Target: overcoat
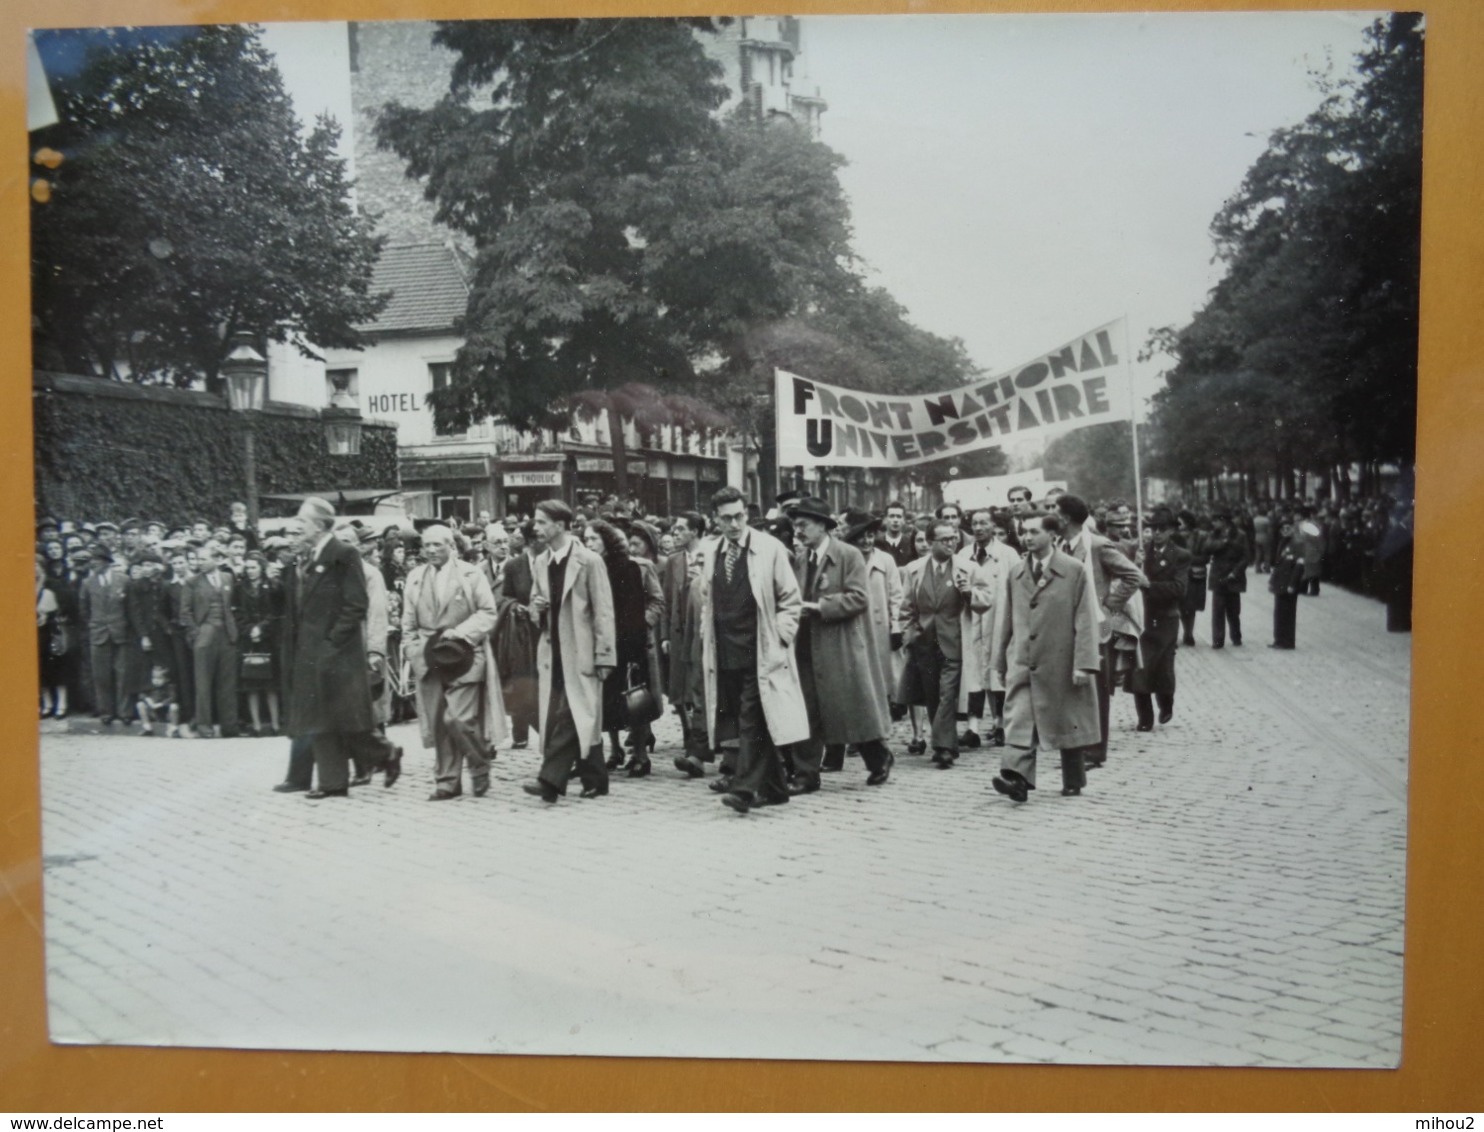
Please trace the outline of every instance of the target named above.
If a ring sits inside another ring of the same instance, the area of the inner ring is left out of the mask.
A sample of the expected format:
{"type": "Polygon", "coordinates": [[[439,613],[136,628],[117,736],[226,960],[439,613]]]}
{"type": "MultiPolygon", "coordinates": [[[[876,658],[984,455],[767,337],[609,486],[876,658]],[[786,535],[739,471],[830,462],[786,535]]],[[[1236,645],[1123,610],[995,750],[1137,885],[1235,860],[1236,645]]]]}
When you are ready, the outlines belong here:
{"type": "Polygon", "coordinates": [[[811,671],[804,681],[812,677],[824,742],[834,744],[852,744],[882,739],[891,732],[886,690],[889,666],[884,664],[872,631],[867,566],[861,551],[831,536],[822,547],[823,555],[810,587],[804,590],[811,550],[801,545],[792,560],[804,602],[819,602],[819,614],[806,614],[809,620],[811,671]]]}
{"type": "Polygon", "coordinates": [[[900,572],[891,554],[878,547],[871,547],[871,553],[867,559],[868,624],[873,648],[879,656],[881,670],[885,674],[888,697],[896,687],[904,660],[904,649],[891,650],[891,636],[902,632],[902,606],[904,594],[900,572]]]}
{"type": "Polygon", "coordinates": [[[369,603],[362,560],[357,550],[331,536],[315,559],[285,570],[282,669],[286,710],[285,731],[291,736],[370,731],[374,725],[366,653],[364,623],[369,603]]]}
{"type": "Polygon", "coordinates": [[[1208,587],[1211,592],[1245,593],[1247,589],[1246,567],[1251,562],[1246,537],[1242,532],[1233,530],[1225,540],[1213,538],[1208,541],[1205,548],[1210,557],[1208,569],[1208,587]]]}
{"type": "Polygon", "coordinates": [[[975,562],[977,544],[972,541],[954,556],[954,567],[968,571],[970,582],[969,600],[962,612],[962,647],[959,710],[966,711],[969,693],[981,691],[1004,691],[1002,683],[990,664],[996,614],[1006,575],[1020,558],[1010,547],[996,540],[987,545],[984,563],[975,562]]]}
{"type": "MultiPolygon", "coordinates": [[[[602,685],[595,668],[616,665],[615,621],[611,589],[603,558],[572,539],[557,619],[565,693],[583,752],[602,744],[602,685]]],[[[549,593],[550,550],[545,550],[532,562],[532,601],[543,597],[549,605],[542,617],[537,654],[539,685],[539,724],[543,745],[549,707],[552,672],[552,651],[549,627],[551,609],[557,607],[557,599],[549,593]]]]}
{"type": "MultiPolygon", "coordinates": [[[[921,676],[904,639],[904,645],[893,654],[893,681],[890,692],[890,702],[904,706],[923,706],[927,702],[922,684],[921,676]]],[[[907,616],[907,595],[915,590],[922,571],[931,560],[931,555],[914,559],[899,571],[899,595],[894,604],[894,623],[905,636],[907,616]]]]}
{"type": "MultiPolygon", "coordinates": [[[[453,623],[444,633],[466,639],[476,651],[475,663],[454,685],[480,683],[484,686],[477,731],[492,748],[504,745],[508,738],[505,708],[498,671],[494,663],[490,639],[496,616],[496,605],[487,575],[479,565],[455,559],[457,585],[446,596],[440,621],[453,623]]],[[[434,634],[432,627],[419,625],[419,606],[423,588],[434,577],[432,563],[416,566],[406,577],[401,627],[404,655],[411,668],[417,692],[419,729],[424,748],[434,748],[436,713],[442,691],[441,680],[429,672],[425,655],[426,643],[434,634]]]]}
{"type": "MultiPolygon", "coordinates": [[[[807,711],[798,675],[793,647],[799,623],[802,599],[788,551],[780,541],[760,530],[750,529],[743,533],[750,588],[757,606],[757,671],[760,696],[771,740],[781,746],[810,738],[807,711]]],[[[716,745],[717,663],[715,625],[713,616],[712,585],[717,559],[725,539],[708,539],[703,546],[699,577],[693,582],[692,593],[700,625],[708,735],[712,746],[716,745]]]]}
{"type": "MultiPolygon", "coordinates": [[[[666,557],[659,569],[661,589],[664,600],[658,628],[658,636],[661,643],[668,642],[665,689],[667,699],[674,704],[687,703],[687,666],[684,662],[690,599],[689,552],[678,550],[666,557]]],[[[699,554],[699,543],[694,553],[699,554]]]]}
{"type": "Polygon", "coordinates": [[[1003,615],[997,618],[992,665],[1002,676],[1006,690],[1005,716],[1006,742],[1014,747],[1068,750],[1098,743],[1101,729],[1095,680],[1079,687],[1073,683],[1074,671],[1100,672],[1100,635],[1091,587],[1087,584],[1082,563],[1060,551],[1054,551],[1047,561],[1040,585],[1035,582],[1029,558],[1019,563],[1006,575],[1003,615]]]}
{"type": "Polygon", "coordinates": [[[646,650],[646,676],[651,693],[662,703],[665,686],[661,665],[659,648],[660,628],[665,608],[665,601],[658,569],[654,562],[645,558],[635,558],[634,562],[639,566],[645,595],[646,650]]]}
{"type": "MultiPolygon", "coordinates": [[[[384,577],[379,569],[363,559],[363,572],[366,579],[368,595],[368,609],[365,627],[368,658],[373,654],[381,657],[383,667],[393,662],[387,655],[391,629],[388,592],[384,577]]],[[[381,695],[373,698],[373,714],[378,727],[390,721],[391,697],[391,680],[383,680],[381,695]]]]}

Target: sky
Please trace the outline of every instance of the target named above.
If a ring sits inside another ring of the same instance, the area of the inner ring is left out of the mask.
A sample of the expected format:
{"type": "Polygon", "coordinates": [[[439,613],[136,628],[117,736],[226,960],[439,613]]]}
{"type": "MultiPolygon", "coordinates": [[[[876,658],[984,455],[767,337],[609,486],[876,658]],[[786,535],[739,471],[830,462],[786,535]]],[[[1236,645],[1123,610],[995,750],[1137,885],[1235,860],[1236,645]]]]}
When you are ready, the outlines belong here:
{"type": "MultiPolygon", "coordinates": [[[[821,138],[847,159],[841,180],[851,200],[856,248],[870,267],[871,280],[891,291],[921,327],[964,341],[974,362],[994,373],[1028,361],[1105,322],[1127,315],[1131,347],[1136,353],[1153,328],[1188,321],[1219,277],[1208,229],[1212,219],[1277,128],[1298,123],[1321,102],[1311,71],[1349,72],[1373,13],[1237,13],[804,17],[803,67],[828,103],[821,138]]],[[[326,108],[346,123],[350,116],[344,24],[268,25],[265,38],[306,121],[326,108]]],[[[1159,360],[1134,366],[1140,401],[1158,387],[1159,360]]]]}

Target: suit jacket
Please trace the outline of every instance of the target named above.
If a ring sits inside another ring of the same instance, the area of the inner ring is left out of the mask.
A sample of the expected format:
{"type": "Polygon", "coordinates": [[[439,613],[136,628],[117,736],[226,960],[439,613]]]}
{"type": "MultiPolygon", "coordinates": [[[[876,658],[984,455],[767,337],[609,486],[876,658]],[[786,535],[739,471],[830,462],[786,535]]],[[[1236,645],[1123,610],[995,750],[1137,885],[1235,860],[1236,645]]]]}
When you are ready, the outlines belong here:
{"type": "Polygon", "coordinates": [[[1149,583],[1143,572],[1106,537],[1085,529],[1082,537],[1071,552],[1071,557],[1088,567],[1098,604],[1107,615],[1120,613],[1133,594],[1149,583]]]}
{"type": "Polygon", "coordinates": [[[362,560],[357,550],[331,536],[317,556],[284,572],[283,670],[286,705],[286,731],[290,736],[368,732],[374,725],[364,628],[369,602],[362,560]]]}
{"type": "Polygon", "coordinates": [[[228,641],[234,643],[238,640],[238,627],[236,613],[236,580],[229,570],[217,570],[219,586],[213,586],[209,573],[203,572],[190,580],[185,597],[185,615],[193,645],[199,646],[202,641],[202,635],[213,606],[217,601],[221,601],[224,618],[224,630],[228,641]]]}
{"type": "Polygon", "coordinates": [[[1162,549],[1152,545],[1145,552],[1144,566],[1148,579],[1145,600],[1146,611],[1151,615],[1172,616],[1178,612],[1188,588],[1192,554],[1171,541],[1162,549]]]}
{"type": "Polygon", "coordinates": [[[898,569],[903,568],[917,558],[914,543],[914,530],[908,525],[901,534],[900,541],[896,546],[892,546],[887,540],[885,532],[878,533],[876,546],[885,553],[891,557],[898,569]]]}
{"type": "Polygon", "coordinates": [[[97,645],[111,642],[122,646],[128,636],[125,606],[126,576],[111,568],[102,575],[92,574],[83,581],[81,592],[81,613],[88,630],[90,643],[97,645]]]}
{"type": "Polygon", "coordinates": [[[969,599],[952,583],[956,563],[952,559],[943,564],[944,576],[939,578],[938,561],[930,556],[923,559],[924,566],[905,586],[903,613],[904,644],[919,650],[936,644],[947,658],[961,660],[963,643],[963,612],[969,608],[969,599]]]}
{"type": "Polygon", "coordinates": [[[1210,556],[1208,571],[1208,587],[1213,592],[1244,593],[1247,588],[1246,570],[1250,557],[1246,536],[1242,532],[1233,530],[1224,540],[1213,539],[1207,543],[1207,550],[1210,556]]]}

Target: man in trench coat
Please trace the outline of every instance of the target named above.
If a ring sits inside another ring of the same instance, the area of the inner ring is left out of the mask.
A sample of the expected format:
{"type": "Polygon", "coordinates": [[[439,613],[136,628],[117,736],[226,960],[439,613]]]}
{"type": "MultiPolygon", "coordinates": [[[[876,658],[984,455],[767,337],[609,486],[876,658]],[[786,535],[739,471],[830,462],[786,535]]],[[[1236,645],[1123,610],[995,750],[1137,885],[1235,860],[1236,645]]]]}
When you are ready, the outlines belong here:
{"type": "Polygon", "coordinates": [[[360,552],[334,536],[335,510],[327,501],[312,496],[302,504],[298,516],[303,553],[300,563],[285,575],[283,650],[283,685],[286,697],[286,733],[311,745],[319,785],[305,796],[311,799],[348,796],[350,758],[358,751],[378,751],[391,786],[401,769],[390,761],[391,750],[370,738],[376,721],[372,709],[364,623],[370,605],[360,552]]]}
{"type": "Polygon", "coordinates": [[[575,765],[586,799],[608,794],[608,774],[603,757],[602,685],[616,663],[615,621],[611,588],[603,558],[584,547],[570,532],[574,512],[560,500],[537,503],[533,526],[545,548],[533,563],[532,612],[542,630],[537,649],[540,745],[543,759],[536,783],[526,783],[522,789],[550,804],[564,796],[575,765]]]}
{"type": "Polygon", "coordinates": [[[801,584],[803,617],[794,646],[809,721],[810,739],[794,746],[795,780],[789,791],[794,795],[818,791],[824,746],[857,744],[869,772],[867,785],[883,785],[888,779],[894,761],[883,740],[891,732],[887,701],[887,679],[868,624],[867,566],[860,551],[829,534],[838,525],[824,501],[806,496],[790,508],[798,547],[792,564],[801,584]]]}
{"type": "Polygon", "coordinates": [[[803,604],[789,555],[780,541],[762,531],[750,528],[745,500],[737,489],[725,486],[713,495],[713,510],[723,537],[706,542],[693,592],[700,620],[709,745],[714,749],[720,737],[738,739],[737,769],[731,780],[718,780],[723,803],[742,814],[755,806],[788,802],[789,796],[778,746],[808,740],[809,723],[793,650],[803,604]]]}
{"type": "Polygon", "coordinates": [[[1065,530],[1060,516],[1053,514],[1028,521],[1024,536],[1029,554],[1008,573],[1000,616],[996,620],[992,668],[1002,677],[1006,690],[1006,741],[1000,775],[992,779],[995,790],[1021,803],[1035,787],[1037,752],[1042,747],[1061,750],[1062,795],[1079,795],[1086,780],[1082,750],[1097,737],[1100,728],[1096,683],[1102,668],[1095,600],[1084,576],[1084,566],[1054,545],[1065,530]]]}

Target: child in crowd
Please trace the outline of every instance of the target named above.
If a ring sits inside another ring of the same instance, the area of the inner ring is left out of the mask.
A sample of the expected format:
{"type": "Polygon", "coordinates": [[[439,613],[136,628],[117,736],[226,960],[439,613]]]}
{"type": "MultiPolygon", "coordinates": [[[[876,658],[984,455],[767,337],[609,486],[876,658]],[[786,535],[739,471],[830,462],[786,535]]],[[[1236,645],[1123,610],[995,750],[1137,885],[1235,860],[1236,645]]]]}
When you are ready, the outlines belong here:
{"type": "Polygon", "coordinates": [[[172,738],[181,738],[179,719],[180,711],[176,690],[168,668],[156,664],[151,670],[150,685],[138,698],[138,714],[143,725],[142,735],[154,735],[154,721],[160,717],[167,724],[166,735],[172,738]]]}

